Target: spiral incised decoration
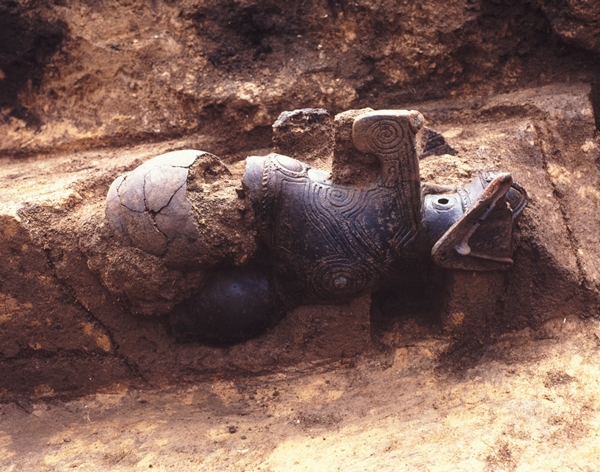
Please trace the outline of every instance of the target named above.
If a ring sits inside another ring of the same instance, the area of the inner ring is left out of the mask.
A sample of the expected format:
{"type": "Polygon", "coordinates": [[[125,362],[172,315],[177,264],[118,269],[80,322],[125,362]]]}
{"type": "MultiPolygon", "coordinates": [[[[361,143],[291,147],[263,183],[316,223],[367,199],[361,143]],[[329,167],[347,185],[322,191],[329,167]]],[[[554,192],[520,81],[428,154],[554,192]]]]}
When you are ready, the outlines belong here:
{"type": "Polygon", "coordinates": [[[397,120],[389,119],[383,119],[372,123],[365,134],[365,139],[372,152],[386,154],[396,151],[404,139],[404,129],[397,120]]]}

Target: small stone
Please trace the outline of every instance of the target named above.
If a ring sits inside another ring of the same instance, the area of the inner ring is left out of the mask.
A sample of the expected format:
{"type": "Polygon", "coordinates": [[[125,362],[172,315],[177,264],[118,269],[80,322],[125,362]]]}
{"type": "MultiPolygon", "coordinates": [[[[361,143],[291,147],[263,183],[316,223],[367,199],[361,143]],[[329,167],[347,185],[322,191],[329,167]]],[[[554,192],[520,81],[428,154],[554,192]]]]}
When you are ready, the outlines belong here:
{"type": "Polygon", "coordinates": [[[444,137],[439,133],[427,127],[423,127],[417,137],[417,144],[418,154],[420,159],[433,155],[438,156],[445,154],[456,155],[457,151],[447,143],[444,137]]]}

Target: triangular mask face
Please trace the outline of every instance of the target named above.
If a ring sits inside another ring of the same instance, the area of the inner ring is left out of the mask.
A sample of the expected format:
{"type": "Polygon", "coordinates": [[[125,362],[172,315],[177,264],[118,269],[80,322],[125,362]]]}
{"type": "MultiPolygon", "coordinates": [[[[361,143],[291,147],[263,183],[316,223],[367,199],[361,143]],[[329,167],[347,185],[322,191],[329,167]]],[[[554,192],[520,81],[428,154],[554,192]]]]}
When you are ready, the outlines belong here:
{"type": "Polygon", "coordinates": [[[512,245],[513,220],[526,204],[526,194],[518,187],[513,185],[512,178],[509,173],[485,174],[458,191],[467,210],[456,220],[434,246],[431,253],[434,261],[443,268],[483,271],[508,269],[513,263],[512,256],[513,249],[512,245]]]}

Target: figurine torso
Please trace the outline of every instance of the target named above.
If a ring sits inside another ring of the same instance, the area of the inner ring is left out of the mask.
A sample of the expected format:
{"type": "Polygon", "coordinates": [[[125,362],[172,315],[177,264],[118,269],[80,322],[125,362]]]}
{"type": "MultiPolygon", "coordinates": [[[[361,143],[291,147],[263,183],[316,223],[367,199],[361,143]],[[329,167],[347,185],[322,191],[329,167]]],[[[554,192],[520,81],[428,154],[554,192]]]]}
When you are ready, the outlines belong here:
{"type": "Polygon", "coordinates": [[[374,184],[364,189],[357,189],[333,184],[327,177],[327,173],[285,156],[272,154],[263,158],[250,158],[248,166],[262,166],[260,189],[252,203],[263,241],[269,246],[274,262],[274,269],[281,287],[290,295],[313,301],[338,301],[352,298],[374,287],[391,263],[402,254],[402,248],[416,235],[417,227],[411,221],[412,208],[398,197],[396,188],[374,184]]]}

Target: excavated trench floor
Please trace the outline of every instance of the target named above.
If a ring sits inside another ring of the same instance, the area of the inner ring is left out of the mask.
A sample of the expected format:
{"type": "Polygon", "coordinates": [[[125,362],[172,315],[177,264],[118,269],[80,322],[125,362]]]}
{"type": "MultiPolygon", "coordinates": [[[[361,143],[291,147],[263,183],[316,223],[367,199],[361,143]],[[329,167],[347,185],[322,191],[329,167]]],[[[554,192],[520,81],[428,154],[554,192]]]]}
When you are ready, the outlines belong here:
{"type": "Polygon", "coordinates": [[[4,471],[127,470],[344,471],[384,470],[555,471],[597,471],[600,454],[600,322],[572,317],[548,321],[536,334],[527,329],[504,336],[490,347],[477,366],[458,374],[438,371],[434,358],[445,345],[444,340],[428,339],[380,354],[364,355],[351,364],[339,363],[302,372],[291,370],[268,376],[220,378],[182,387],[146,391],[122,387],[64,403],[55,401],[0,404],[0,466],[4,471]]]}

